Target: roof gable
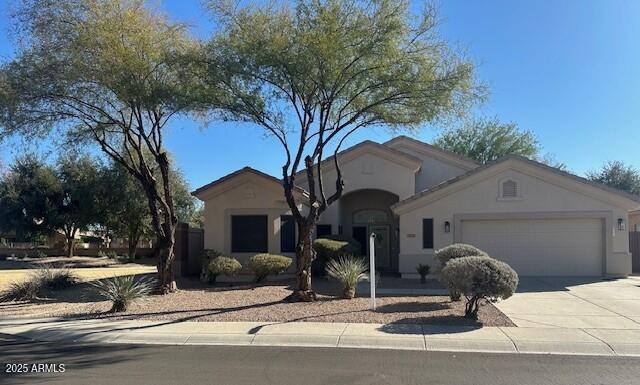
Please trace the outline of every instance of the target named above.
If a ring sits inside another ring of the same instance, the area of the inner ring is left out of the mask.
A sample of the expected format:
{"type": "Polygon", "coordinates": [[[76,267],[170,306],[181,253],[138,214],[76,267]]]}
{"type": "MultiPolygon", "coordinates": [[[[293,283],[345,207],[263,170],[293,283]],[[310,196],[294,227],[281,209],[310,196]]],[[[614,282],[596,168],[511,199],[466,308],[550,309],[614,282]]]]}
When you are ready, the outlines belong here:
{"type": "MultiPolygon", "coordinates": [[[[206,196],[217,195],[215,190],[220,190],[220,192],[226,191],[225,186],[240,178],[250,176],[256,176],[262,179],[266,182],[275,186],[282,187],[282,180],[265,173],[247,166],[241,169],[224,176],[201,187],[194,191],[190,194],[202,200],[206,196]]],[[[295,191],[301,194],[306,194],[305,190],[297,186],[296,185],[295,191]]]]}
{"type": "Polygon", "coordinates": [[[474,169],[479,166],[475,161],[450,151],[445,150],[438,147],[410,137],[402,135],[394,138],[384,143],[383,145],[400,151],[403,146],[425,155],[462,168],[468,170],[474,169]]]}
{"type": "Polygon", "coordinates": [[[587,179],[538,162],[517,155],[509,155],[486,165],[478,167],[459,176],[448,180],[397,203],[392,206],[393,211],[403,211],[420,204],[438,200],[449,192],[463,189],[473,184],[475,179],[482,178],[484,174],[489,173],[500,167],[511,165],[515,170],[523,170],[527,167],[538,172],[548,183],[558,183],[570,184],[574,189],[578,189],[586,195],[596,196],[601,200],[613,201],[631,207],[640,206],[640,197],[587,179]]]}
{"type": "MultiPolygon", "coordinates": [[[[422,164],[421,160],[409,154],[403,152],[369,140],[365,140],[345,150],[338,152],[337,156],[340,163],[346,163],[364,154],[372,154],[411,169],[415,172],[419,170],[422,164]]],[[[331,169],[335,168],[332,156],[320,162],[323,169],[331,169]]],[[[297,172],[297,177],[305,177],[306,175],[304,170],[297,172]]]]}

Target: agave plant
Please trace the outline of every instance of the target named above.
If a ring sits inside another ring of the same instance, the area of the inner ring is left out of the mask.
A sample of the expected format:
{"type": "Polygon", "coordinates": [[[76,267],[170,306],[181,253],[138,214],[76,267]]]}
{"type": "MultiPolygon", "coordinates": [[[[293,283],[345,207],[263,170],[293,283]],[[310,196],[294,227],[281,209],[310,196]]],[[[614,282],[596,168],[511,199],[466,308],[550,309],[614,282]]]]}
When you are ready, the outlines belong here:
{"type": "Polygon", "coordinates": [[[122,312],[127,310],[130,304],[137,300],[144,298],[150,294],[154,285],[152,279],[144,279],[136,280],[134,276],[119,276],[110,279],[100,280],[91,284],[96,288],[99,295],[112,303],[112,307],[110,312],[122,312]]]}
{"type": "Polygon", "coordinates": [[[343,285],[343,298],[348,299],[352,299],[355,295],[355,290],[358,282],[368,279],[368,275],[367,273],[368,267],[363,259],[349,256],[331,260],[327,265],[326,270],[328,276],[337,280],[343,285]]]}

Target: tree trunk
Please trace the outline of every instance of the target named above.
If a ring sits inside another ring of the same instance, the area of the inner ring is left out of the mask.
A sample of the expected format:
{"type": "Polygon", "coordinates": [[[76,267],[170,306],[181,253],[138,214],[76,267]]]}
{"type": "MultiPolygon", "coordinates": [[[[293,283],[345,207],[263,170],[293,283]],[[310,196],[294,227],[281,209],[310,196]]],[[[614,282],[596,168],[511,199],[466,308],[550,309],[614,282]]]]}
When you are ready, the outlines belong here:
{"type": "Polygon", "coordinates": [[[316,300],[316,295],[311,286],[311,269],[312,263],[315,258],[315,252],[312,247],[313,237],[312,226],[304,225],[299,227],[299,237],[296,248],[296,261],[297,265],[296,278],[296,289],[287,299],[291,301],[298,301],[311,302],[316,300]]]}
{"type": "Polygon", "coordinates": [[[131,240],[133,239],[129,239],[128,242],[128,255],[130,263],[135,261],[138,240],[137,239],[131,240]]]}
{"type": "Polygon", "coordinates": [[[175,280],[174,268],[175,254],[174,246],[175,246],[175,224],[163,224],[167,236],[163,239],[159,241],[160,254],[157,265],[158,275],[158,285],[157,290],[159,294],[165,294],[177,291],[177,286],[175,280]]]}
{"type": "Polygon", "coordinates": [[[75,240],[73,236],[69,237],[67,237],[66,242],[67,243],[66,248],[67,256],[68,258],[72,258],[74,256],[75,246],[75,240]]]}

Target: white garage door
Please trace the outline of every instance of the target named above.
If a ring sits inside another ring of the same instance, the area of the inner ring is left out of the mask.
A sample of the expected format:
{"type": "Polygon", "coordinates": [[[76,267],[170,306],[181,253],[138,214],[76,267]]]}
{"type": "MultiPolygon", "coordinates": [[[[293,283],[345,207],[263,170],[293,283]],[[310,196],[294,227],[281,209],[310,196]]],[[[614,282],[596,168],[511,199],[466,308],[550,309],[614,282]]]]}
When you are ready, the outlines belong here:
{"type": "Polygon", "coordinates": [[[466,220],[462,222],[462,240],[488,252],[492,257],[505,261],[521,275],[542,276],[597,276],[602,274],[602,244],[602,223],[600,219],[532,219],[528,220],[466,220]]]}

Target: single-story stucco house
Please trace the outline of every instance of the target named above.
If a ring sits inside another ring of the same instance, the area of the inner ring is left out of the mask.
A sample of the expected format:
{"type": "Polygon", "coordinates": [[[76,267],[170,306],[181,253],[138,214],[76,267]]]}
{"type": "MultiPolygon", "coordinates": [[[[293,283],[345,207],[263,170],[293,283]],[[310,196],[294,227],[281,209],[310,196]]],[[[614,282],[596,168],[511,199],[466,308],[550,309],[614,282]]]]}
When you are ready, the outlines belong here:
{"type": "MultiPolygon", "coordinates": [[[[434,264],[434,250],[456,242],[469,243],[510,264],[521,276],[601,276],[630,274],[632,270],[628,231],[629,212],[640,209],[640,198],[521,157],[509,156],[482,167],[470,160],[406,136],[400,136],[382,144],[366,140],[338,154],[345,181],[344,195],[324,212],[316,229],[316,236],[339,234],[355,238],[363,245],[361,252],[366,255],[368,235],[376,232],[376,266],[383,272],[399,274],[403,277],[416,277],[416,265],[420,263],[434,264]]],[[[284,197],[280,179],[246,167],[208,184],[193,192],[205,205],[205,248],[214,249],[245,261],[254,253],[267,252],[293,256],[296,229],[284,197]]],[[[325,182],[335,180],[335,168],[332,162],[323,162],[325,182]]],[[[305,174],[299,173],[297,194],[305,194],[305,174]]]]}

